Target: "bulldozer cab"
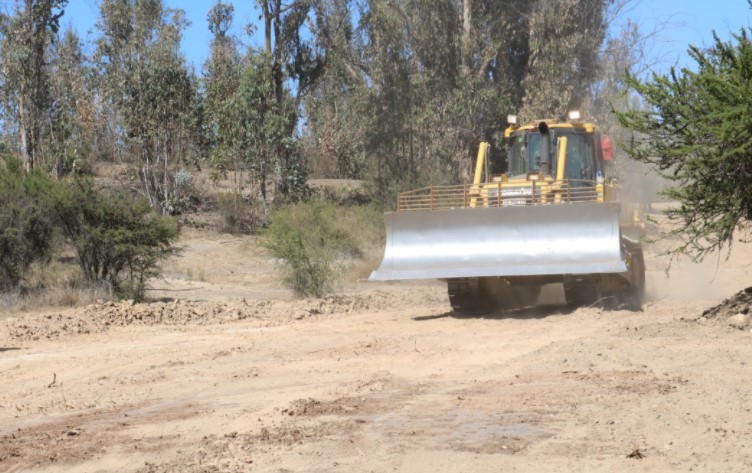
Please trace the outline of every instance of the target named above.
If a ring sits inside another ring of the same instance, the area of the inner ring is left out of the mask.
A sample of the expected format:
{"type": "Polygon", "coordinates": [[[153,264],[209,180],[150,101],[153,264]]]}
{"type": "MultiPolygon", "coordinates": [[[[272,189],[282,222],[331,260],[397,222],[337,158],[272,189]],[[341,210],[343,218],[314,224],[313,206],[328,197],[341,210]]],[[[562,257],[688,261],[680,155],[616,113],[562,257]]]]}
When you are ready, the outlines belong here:
{"type": "Polygon", "coordinates": [[[603,175],[602,153],[596,143],[599,133],[580,128],[569,127],[561,128],[551,126],[547,133],[542,133],[537,129],[516,131],[509,137],[507,150],[509,179],[524,178],[530,173],[537,173],[543,170],[546,175],[553,176],[557,175],[557,161],[554,157],[558,155],[559,138],[566,137],[566,161],[564,173],[564,178],[578,182],[583,180],[594,181],[599,172],[603,175]],[[543,140],[549,140],[548,146],[542,145],[543,140]],[[547,162],[551,165],[547,167],[543,164],[547,162]]]}

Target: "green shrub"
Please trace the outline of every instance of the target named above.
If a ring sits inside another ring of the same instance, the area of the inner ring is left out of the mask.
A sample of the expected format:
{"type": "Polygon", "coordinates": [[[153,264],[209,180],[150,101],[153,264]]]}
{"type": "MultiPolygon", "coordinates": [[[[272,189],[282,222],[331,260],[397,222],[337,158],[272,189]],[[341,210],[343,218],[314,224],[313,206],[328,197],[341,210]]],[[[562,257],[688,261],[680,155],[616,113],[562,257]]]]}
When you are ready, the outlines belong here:
{"type": "Polygon", "coordinates": [[[18,290],[28,270],[33,262],[46,260],[52,251],[54,230],[53,220],[48,208],[48,192],[53,182],[38,170],[28,174],[23,171],[21,161],[10,157],[0,161],[0,291],[18,290]]]}
{"type": "Polygon", "coordinates": [[[178,251],[174,244],[179,232],[176,222],[170,218],[153,214],[146,200],[109,189],[96,190],[88,179],[76,179],[59,185],[54,194],[53,204],[62,232],[75,250],[79,264],[85,278],[90,281],[103,282],[109,285],[119,297],[139,300],[144,297],[146,279],[160,275],[159,263],[178,251]]]}
{"type": "Polygon", "coordinates": [[[299,296],[309,296],[320,297],[331,291],[336,275],[332,265],[334,259],[328,249],[312,247],[300,230],[288,227],[282,224],[270,226],[270,238],[268,247],[274,256],[282,260],[282,281],[299,296]]]}
{"type": "Polygon", "coordinates": [[[216,209],[222,217],[222,222],[221,231],[234,234],[251,234],[256,232],[260,225],[262,218],[257,200],[250,198],[245,198],[238,192],[217,193],[216,202],[216,209]]]}
{"type": "Polygon", "coordinates": [[[329,202],[318,200],[285,207],[273,212],[264,244],[280,262],[283,282],[298,295],[319,297],[333,290],[334,285],[342,275],[343,264],[346,260],[363,257],[366,249],[372,246],[374,240],[378,241],[383,238],[383,230],[381,224],[381,213],[375,207],[364,206],[341,207],[329,202]]]}

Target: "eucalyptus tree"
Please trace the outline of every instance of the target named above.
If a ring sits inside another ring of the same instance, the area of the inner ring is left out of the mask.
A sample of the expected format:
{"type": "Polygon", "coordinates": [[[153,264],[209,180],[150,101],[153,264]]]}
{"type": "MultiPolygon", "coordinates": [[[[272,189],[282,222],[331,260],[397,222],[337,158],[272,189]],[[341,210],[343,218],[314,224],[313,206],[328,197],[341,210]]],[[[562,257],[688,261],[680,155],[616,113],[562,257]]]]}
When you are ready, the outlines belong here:
{"type": "Polygon", "coordinates": [[[71,172],[87,172],[97,145],[99,125],[95,101],[95,95],[90,78],[90,68],[80,38],[74,29],[67,28],[61,38],[50,47],[50,90],[52,103],[47,122],[47,128],[44,138],[46,157],[53,176],[58,177],[71,172]]]}
{"type": "MultiPolygon", "coordinates": [[[[230,170],[242,172],[247,170],[264,210],[265,223],[272,199],[298,198],[305,185],[305,174],[298,150],[298,134],[297,123],[300,99],[307,89],[310,57],[300,30],[310,11],[309,2],[293,1],[288,4],[275,0],[257,2],[262,14],[265,40],[261,48],[248,47],[242,56],[238,51],[238,40],[229,33],[233,18],[233,7],[221,1],[216,2],[208,14],[209,28],[212,35],[211,54],[204,66],[204,98],[212,160],[219,172],[230,170]]],[[[239,187],[245,183],[238,179],[235,184],[239,187]]]]}
{"type": "Polygon", "coordinates": [[[281,197],[296,200],[304,194],[307,171],[300,155],[298,143],[298,117],[302,98],[311,88],[321,70],[320,58],[316,56],[315,47],[302,31],[311,20],[312,4],[320,0],[256,0],[256,5],[261,11],[261,19],[263,23],[264,44],[261,57],[257,55],[258,50],[249,50],[249,67],[255,68],[254,62],[262,57],[265,64],[267,86],[267,100],[271,101],[276,114],[275,125],[283,128],[285,139],[278,140],[274,145],[270,162],[276,195],[281,197]],[[288,102],[292,98],[292,108],[288,102]]]}
{"type": "Polygon", "coordinates": [[[453,182],[468,176],[472,156],[479,140],[492,140],[497,136],[505,115],[519,107],[522,98],[521,77],[527,57],[527,33],[525,16],[530,8],[527,1],[511,1],[502,6],[489,0],[419,0],[352,2],[332,2],[346,12],[330,22],[337,28],[326,28],[328,22],[320,21],[313,33],[324,47],[325,71],[308,108],[311,132],[317,135],[313,143],[329,143],[342,136],[353,145],[314,150],[319,155],[329,153],[331,162],[348,165],[353,161],[358,162],[359,176],[370,175],[386,187],[399,180],[405,186],[431,182],[453,182]],[[336,112],[326,104],[337,103],[336,112]],[[359,18],[357,24],[350,24],[350,18],[359,18]]]}
{"type": "Polygon", "coordinates": [[[166,214],[180,213],[187,205],[185,192],[190,183],[191,175],[184,171],[176,172],[196,158],[197,120],[197,81],[179,49],[182,34],[188,23],[182,10],[164,8],[161,0],[102,0],[97,27],[100,31],[95,57],[101,76],[101,88],[110,108],[110,122],[118,155],[125,161],[136,165],[144,193],[153,207],[166,214]]]}
{"type": "Polygon", "coordinates": [[[67,0],[16,0],[11,15],[0,15],[0,34],[2,38],[0,45],[0,57],[2,61],[0,76],[2,94],[3,122],[11,122],[20,144],[19,148],[23,158],[25,170],[29,171],[41,161],[43,126],[51,104],[48,62],[48,48],[55,39],[67,0]]]}
{"type": "Polygon", "coordinates": [[[524,94],[523,107],[520,113],[526,119],[549,117],[559,118],[569,109],[578,108],[585,102],[590,86],[598,77],[598,55],[606,35],[607,25],[605,19],[606,7],[614,0],[549,0],[537,2],[531,13],[529,25],[529,41],[530,53],[527,63],[527,72],[523,82],[524,94]]]}
{"type": "Polygon", "coordinates": [[[370,117],[367,101],[369,85],[365,67],[361,57],[363,47],[356,32],[357,25],[351,21],[357,10],[352,0],[315,1],[312,6],[313,18],[311,29],[320,61],[320,69],[303,100],[303,114],[307,125],[303,131],[301,145],[314,175],[328,177],[362,179],[367,177],[365,136],[370,117]]]}
{"type": "Polygon", "coordinates": [[[234,172],[238,191],[242,184],[241,175],[245,167],[240,157],[235,153],[227,132],[238,125],[230,109],[232,100],[238,90],[242,65],[237,39],[229,33],[233,20],[234,6],[219,0],[210,10],[207,17],[210,31],[213,35],[210,45],[210,55],[203,67],[203,93],[210,158],[217,172],[224,174],[230,171],[234,172]]]}
{"type": "Polygon", "coordinates": [[[234,124],[221,131],[230,148],[230,152],[239,157],[250,172],[262,206],[264,224],[268,223],[268,210],[272,197],[269,187],[269,181],[274,182],[279,176],[280,163],[279,148],[293,148],[295,138],[290,132],[290,123],[295,121],[296,112],[289,94],[285,94],[281,103],[273,98],[273,83],[269,81],[270,65],[261,51],[250,50],[245,60],[245,65],[241,74],[237,90],[230,100],[227,111],[234,124]]]}

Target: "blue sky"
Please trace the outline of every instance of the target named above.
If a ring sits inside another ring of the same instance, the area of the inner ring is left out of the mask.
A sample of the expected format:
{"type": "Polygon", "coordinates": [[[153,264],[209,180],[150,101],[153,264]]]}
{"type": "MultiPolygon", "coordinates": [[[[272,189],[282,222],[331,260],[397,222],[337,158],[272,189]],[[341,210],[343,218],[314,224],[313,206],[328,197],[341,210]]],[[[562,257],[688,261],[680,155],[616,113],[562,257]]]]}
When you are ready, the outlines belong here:
{"type": "MultiPolygon", "coordinates": [[[[712,30],[715,30],[723,40],[729,38],[731,33],[750,25],[750,10],[746,0],[633,0],[621,20],[627,17],[636,22],[644,33],[655,31],[655,40],[649,53],[657,62],[657,68],[666,69],[671,65],[692,66],[686,54],[688,43],[700,46],[712,44],[712,30]]],[[[216,0],[164,0],[167,6],[185,10],[191,25],[185,33],[182,50],[198,72],[207,56],[210,37],[206,21],[207,12],[216,0]]],[[[63,26],[71,25],[78,30],[82,37],[92,39],[96,36],[95,23],[98,11],[98,0],[70,0],[63,21],[63,26]]],[[[235,6],[235,33],[240,37],[243,25],[250,23],[259,25],[258,13],[254,8],[255,0],[230,0],[235,6]]],[[[13,0],[0,0],[0,8],[7,9],[13,0]]],[[[262,40],[257,33],[256,38],[246,39],[250,42],[262,40]]]]}
{"type": "Polygon", "coordinates": [[[686,53],[690,44],[701,47],[713,44],[713,30],[717,33],[720,39],[727,40],[731,38],[732,33],[738,33],[741,28],[750,26],[752,13],[746,0],[637,0],[632,7],[627,9],[625,16],[636,22],[644,33],[655,32],[655,41],[649,53],[659,62],[658,69],[666,70],[673,65],[693,67],[693,62],[686,53]]]}

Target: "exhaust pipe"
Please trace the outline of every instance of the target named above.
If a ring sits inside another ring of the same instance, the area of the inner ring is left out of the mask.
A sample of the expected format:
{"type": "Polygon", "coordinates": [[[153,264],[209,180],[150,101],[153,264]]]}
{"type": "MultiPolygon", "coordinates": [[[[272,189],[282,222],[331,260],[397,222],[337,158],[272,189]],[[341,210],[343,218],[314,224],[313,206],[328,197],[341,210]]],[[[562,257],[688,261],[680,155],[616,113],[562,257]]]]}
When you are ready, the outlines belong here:
{"type": "Polygon", "coordinates": [[[540,122],[538,129],[540,133],[540,156],[541,160],[540,167],[540,172],[545,175],[551,175],[551,146],[549,128],[545,122],[540,122]]]}

